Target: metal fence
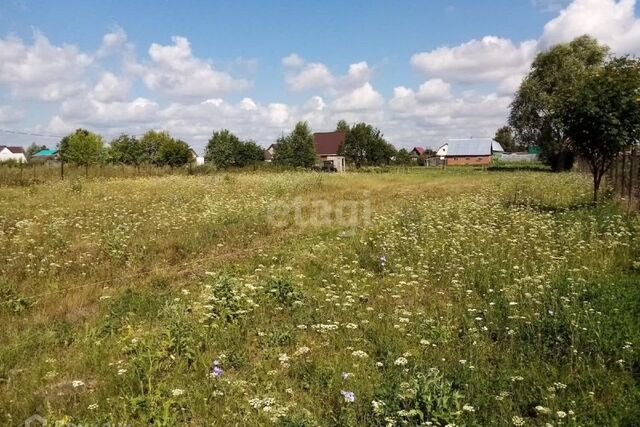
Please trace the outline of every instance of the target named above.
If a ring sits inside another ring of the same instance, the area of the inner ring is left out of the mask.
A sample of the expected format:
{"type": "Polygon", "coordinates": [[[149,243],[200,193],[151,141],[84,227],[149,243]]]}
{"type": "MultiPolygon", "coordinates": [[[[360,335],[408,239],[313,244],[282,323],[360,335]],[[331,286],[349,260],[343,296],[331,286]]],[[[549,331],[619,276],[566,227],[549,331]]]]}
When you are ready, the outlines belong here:
{"type": "Polygon", "coordinates": [[[606,177],[606,183],[613,191],[623,199],[622,201],[631,209],[640,210],[640,149],[634,148],[633,150],[622,153],[616,158],[606,177]]]}

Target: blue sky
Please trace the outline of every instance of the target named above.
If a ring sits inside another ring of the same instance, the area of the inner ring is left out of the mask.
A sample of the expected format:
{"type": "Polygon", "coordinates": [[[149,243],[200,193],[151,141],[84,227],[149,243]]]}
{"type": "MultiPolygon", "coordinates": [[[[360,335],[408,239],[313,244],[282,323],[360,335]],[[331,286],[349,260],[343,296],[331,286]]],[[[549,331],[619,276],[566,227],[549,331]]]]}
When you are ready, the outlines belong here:
{"type": "MultiPolygon", "coordinates": [[[[0,69],[0,128],[57,136],[81,126],[101,132],[107,140],[121,132],[140,133],[149,128],[163,128],[186,140],[200,152],[212,130],[224,127],[265,146],[299,120],[308,120],[315,130],[330,130],[340,118],[374,123],[396,146],[436,146],[445,137],[490,136],[505,119],[511,97],[535,53],[555,43],[567,41],[585,32],[594,35],[620,53],[637,53],[640,46],[636,3],[632,0],[536,0],[346,1],[216,1],[108,1],[100,2],[3,0],[0,4],[0,69]]],[[[56,139],[0,133],[0,143],[27,144],[35,139],[54,146],[56,139]]]]}

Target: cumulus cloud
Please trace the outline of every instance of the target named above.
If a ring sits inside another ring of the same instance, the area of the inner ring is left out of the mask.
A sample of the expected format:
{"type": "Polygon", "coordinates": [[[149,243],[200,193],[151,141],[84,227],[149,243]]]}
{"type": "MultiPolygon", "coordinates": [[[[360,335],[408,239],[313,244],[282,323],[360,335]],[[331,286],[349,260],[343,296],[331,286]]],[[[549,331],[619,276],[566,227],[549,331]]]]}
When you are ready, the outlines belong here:
{"type": "Polygon", "coordinates": [[[367,82],[360,87],[336,99],[332,104],[335,110],[339,112],[347,112],[368,111],[380,109],[384,101],[382,95],[375,90],[370,83],[367,82]]]}
{"type": "Polygon", "coordinates": [[[32,44],[25,43],[22,39],[10,36],[0,40],[0,84],[9,87],[13,96],[17,98],[37,99],[47,101],[57,101],[81,91],[85,86],[84,78],[87,68],[92,64],[93,58],[89,55],[81,52],[76,46],[70,45],[55,46],[42,34],[36,31],[32,44]]]}
{"type": "Polygon", "coordinates": [[[411,63],[416,69],[428,77],[435,78],[445,78],[452,81],[467,83],[494,81],[499,81],[515,74],[520,74],[526,71],[536,52],[537,42],[530,40],[517,44],[508,39],[492,36],[486,36],[479,40],[473,40],[454,47],[441,47],[431,51],[418,53],[412,56],[411,63]]]}
{"type": "Polygon", "coordinates": [[[210,63],[194,56],[188,38],[175,36],[172,39],[173,44],[169,45],[152,44],[148,51],[151,62],[142,67],[142,75],[144,83],[149,89],[174,96],[198,97],[217,96],[230,92],[244,90],[250,87],[251,83],[247,80],[234,78],[226,72],[216,70],[210,63]]]}
{"type": "Polygon", "coordinates": [[[610,46],[615,53],[622,54],[640,54],[640,22],[635,15],[635,0],[576,0],[545,25],[541,43],[541,47],[547,47],[557,43],[567,42],[583,34],[589,34],[610,46]]]}

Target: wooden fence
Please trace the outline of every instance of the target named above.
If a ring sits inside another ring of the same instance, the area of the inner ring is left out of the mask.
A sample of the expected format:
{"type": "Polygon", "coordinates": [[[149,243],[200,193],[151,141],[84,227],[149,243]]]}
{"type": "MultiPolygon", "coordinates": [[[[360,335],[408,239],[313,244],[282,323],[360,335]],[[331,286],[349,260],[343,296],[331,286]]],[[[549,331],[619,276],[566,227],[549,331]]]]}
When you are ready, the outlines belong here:
{"type": "Polygon", "coordinates": [[[623,203],[630,209],[640,210],[640,149],[636,149],[620,154],[615,160],[606,177],[606,185],[610,188],[621,198],[623,203]]]}

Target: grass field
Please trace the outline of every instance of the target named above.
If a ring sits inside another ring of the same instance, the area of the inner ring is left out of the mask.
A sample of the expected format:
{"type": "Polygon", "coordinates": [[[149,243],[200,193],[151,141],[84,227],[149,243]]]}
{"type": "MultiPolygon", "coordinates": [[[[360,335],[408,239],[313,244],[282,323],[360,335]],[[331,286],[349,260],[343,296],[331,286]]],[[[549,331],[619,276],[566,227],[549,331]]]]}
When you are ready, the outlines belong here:
{"type": "Polygon", "coordinates": [[[404,173],[375,174],[247,173],[85,181],[71,180],[0,191],[0,425],[19,425],[36,412],[52,424],[205,425],[435,425],[537,425],[636,426],[640,416],[640,222],[608,202],[591,207],[589,179],[580,175],[537,172],[490,172],[449,168],[445,171],[414,168],[404,173]]]}

